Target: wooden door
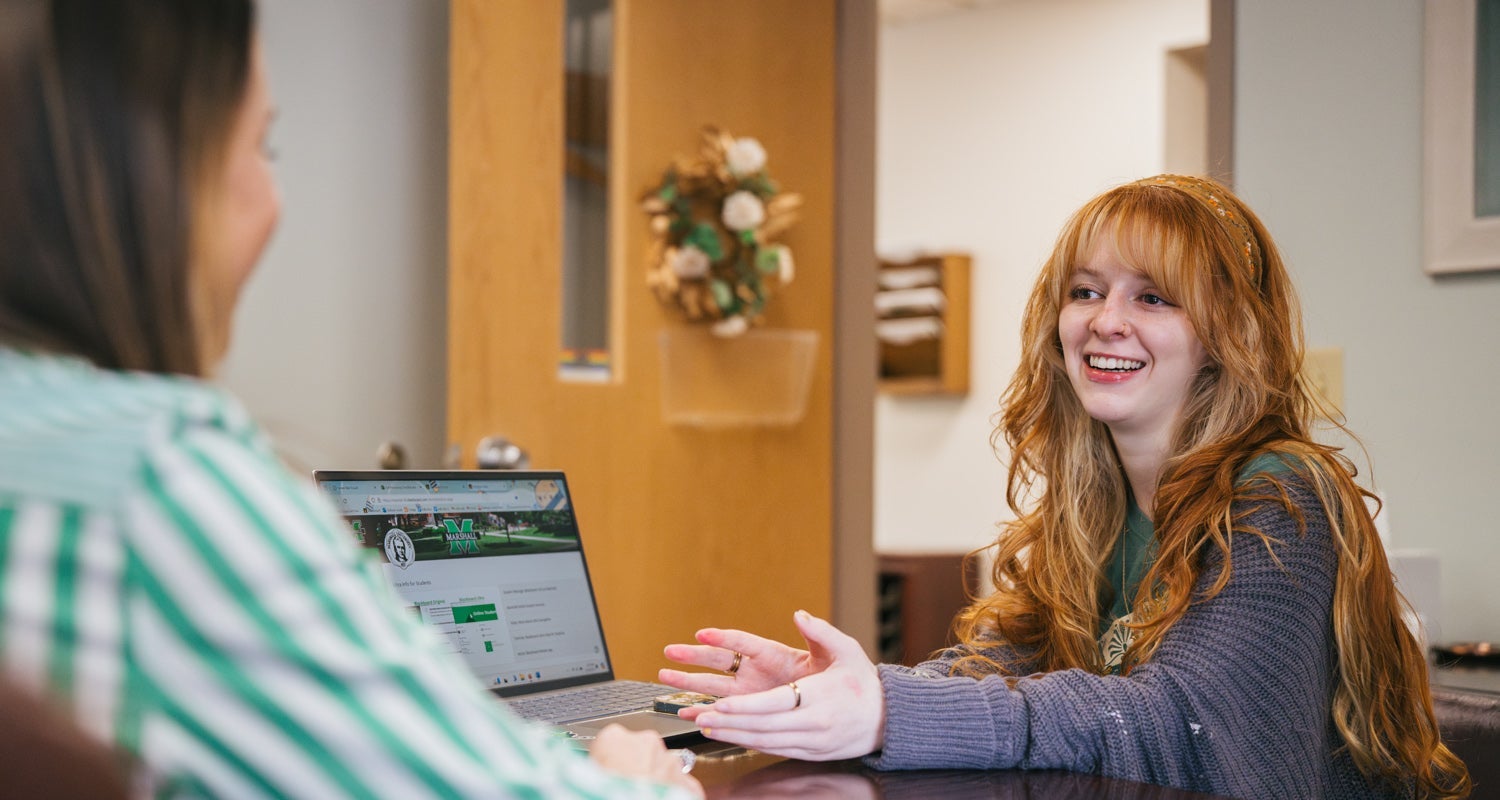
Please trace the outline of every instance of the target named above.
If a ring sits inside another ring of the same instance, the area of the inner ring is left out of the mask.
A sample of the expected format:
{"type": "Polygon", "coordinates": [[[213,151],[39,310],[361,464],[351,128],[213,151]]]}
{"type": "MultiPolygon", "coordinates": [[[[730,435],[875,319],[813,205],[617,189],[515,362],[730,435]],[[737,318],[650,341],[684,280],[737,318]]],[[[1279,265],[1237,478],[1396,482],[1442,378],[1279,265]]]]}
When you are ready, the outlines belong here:
{"type": "Polygon", "coordinates": [[[482,436],[502,433],[527,448],[537,468],[561,468],[569,474],[608,639],[621,677],[653,678],[665,643],[685,640],[701,625],[740,627],[796,641],[790,615],[799,607],[826,617],[833,607],[833,393],[830,376],[834,326],[835,3],[830,0],[760,0],[722,4],[688,0],[617,0],[609,200],[613,378],[604,384],[559,381],[563,158],[563,0],[454,0],[452,21],[450,151],[449,438],[470,452],[482,436]],[[774,298],[768,325],[818,330],[821,340],[806,417],[792,427],[707,430],[666,425],[660,414],[658,332],[681,323],[660,306],[644,284],[648,231],[637,201],[676,155],[694,153],[703,124],[758,137],[769,151],[772,176],[806,201],[801,219],[785,239],[798,259],[797,281],[774,298]]]}

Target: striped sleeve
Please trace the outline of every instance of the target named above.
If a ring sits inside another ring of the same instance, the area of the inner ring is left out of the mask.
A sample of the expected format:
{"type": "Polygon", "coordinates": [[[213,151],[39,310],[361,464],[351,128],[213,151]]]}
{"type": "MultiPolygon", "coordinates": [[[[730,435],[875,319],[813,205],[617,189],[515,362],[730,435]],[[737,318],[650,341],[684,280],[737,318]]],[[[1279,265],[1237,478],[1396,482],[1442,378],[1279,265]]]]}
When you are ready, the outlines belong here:
{"type": "Polygon", "coordinates": [[[73,504],[44,501],[25,501],[11,496],[0,501],[0,650],[7,679],[33,691],[46,693],[74,714],[81,726],[98,740],[110,740],[118,701],[122,692],[118,600],[120,550],[113,516],[73,504]]]}
{"type": "Polygon", "coordinates": [[[189,425],[149,451],[138,487],[125,502],[125,626],[129,633],[130,689],[116,735],[140,751],[160,794],[195,793],[228,796],[339,797],[666,797],[671,790],[606,774],[546,731],[513,718],[490,697],[457,659],[438,651],[430,635],[400,610],[327,507],[266,454],[215,426],[189,425]]]}

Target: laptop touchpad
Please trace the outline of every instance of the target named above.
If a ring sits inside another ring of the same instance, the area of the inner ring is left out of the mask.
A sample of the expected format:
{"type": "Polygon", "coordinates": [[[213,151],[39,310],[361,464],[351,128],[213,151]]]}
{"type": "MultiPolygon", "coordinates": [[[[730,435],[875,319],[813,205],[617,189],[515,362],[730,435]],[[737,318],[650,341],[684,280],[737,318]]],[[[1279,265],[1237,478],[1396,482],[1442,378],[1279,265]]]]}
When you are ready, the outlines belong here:
{"type": "Polygon", "coordinates": [[[656,732],[665,739],[673,739],[683,736],[700,734],[697,726],[676,716],[652,711],[640,711],[592,720],[565,724],[564,728],[580,736],[594,737],[602,729],[611,724],[619,724],[631,730],[644,730],[656,732]]]}

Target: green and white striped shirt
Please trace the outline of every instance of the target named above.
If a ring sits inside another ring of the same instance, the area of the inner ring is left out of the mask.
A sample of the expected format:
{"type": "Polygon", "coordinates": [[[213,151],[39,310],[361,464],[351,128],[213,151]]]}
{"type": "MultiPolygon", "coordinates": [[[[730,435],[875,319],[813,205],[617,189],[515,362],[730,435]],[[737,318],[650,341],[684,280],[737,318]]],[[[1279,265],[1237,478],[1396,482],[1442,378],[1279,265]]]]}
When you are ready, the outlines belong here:
{"type": "Polygon", "coordinates": [[[238,404],[204,382],[176,377],[103,371],[81,360],[0,350],[0,658],[10,679],[56,698],[93,735],[135,756],[147,792],[158,797],[666,797],[673,791],[608,775],[550,733],[510,716],[398,606],[373,563],[354,545],[315,488],[286,471],[238,404]]]}

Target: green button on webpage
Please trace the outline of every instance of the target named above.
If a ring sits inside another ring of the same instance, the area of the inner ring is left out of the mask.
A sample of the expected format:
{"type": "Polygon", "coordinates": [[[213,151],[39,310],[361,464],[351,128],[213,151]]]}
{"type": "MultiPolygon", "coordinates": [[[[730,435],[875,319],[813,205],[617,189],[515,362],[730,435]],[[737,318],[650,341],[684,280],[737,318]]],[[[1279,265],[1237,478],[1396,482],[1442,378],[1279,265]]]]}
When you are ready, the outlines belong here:
{"type": "Polygon", "coordinates": [[[493,622],[498,621],[497,607],[493,604],[456,606],[452,607],[452,614],[454,622],[460,624],[482,622],[493,622]]]}

